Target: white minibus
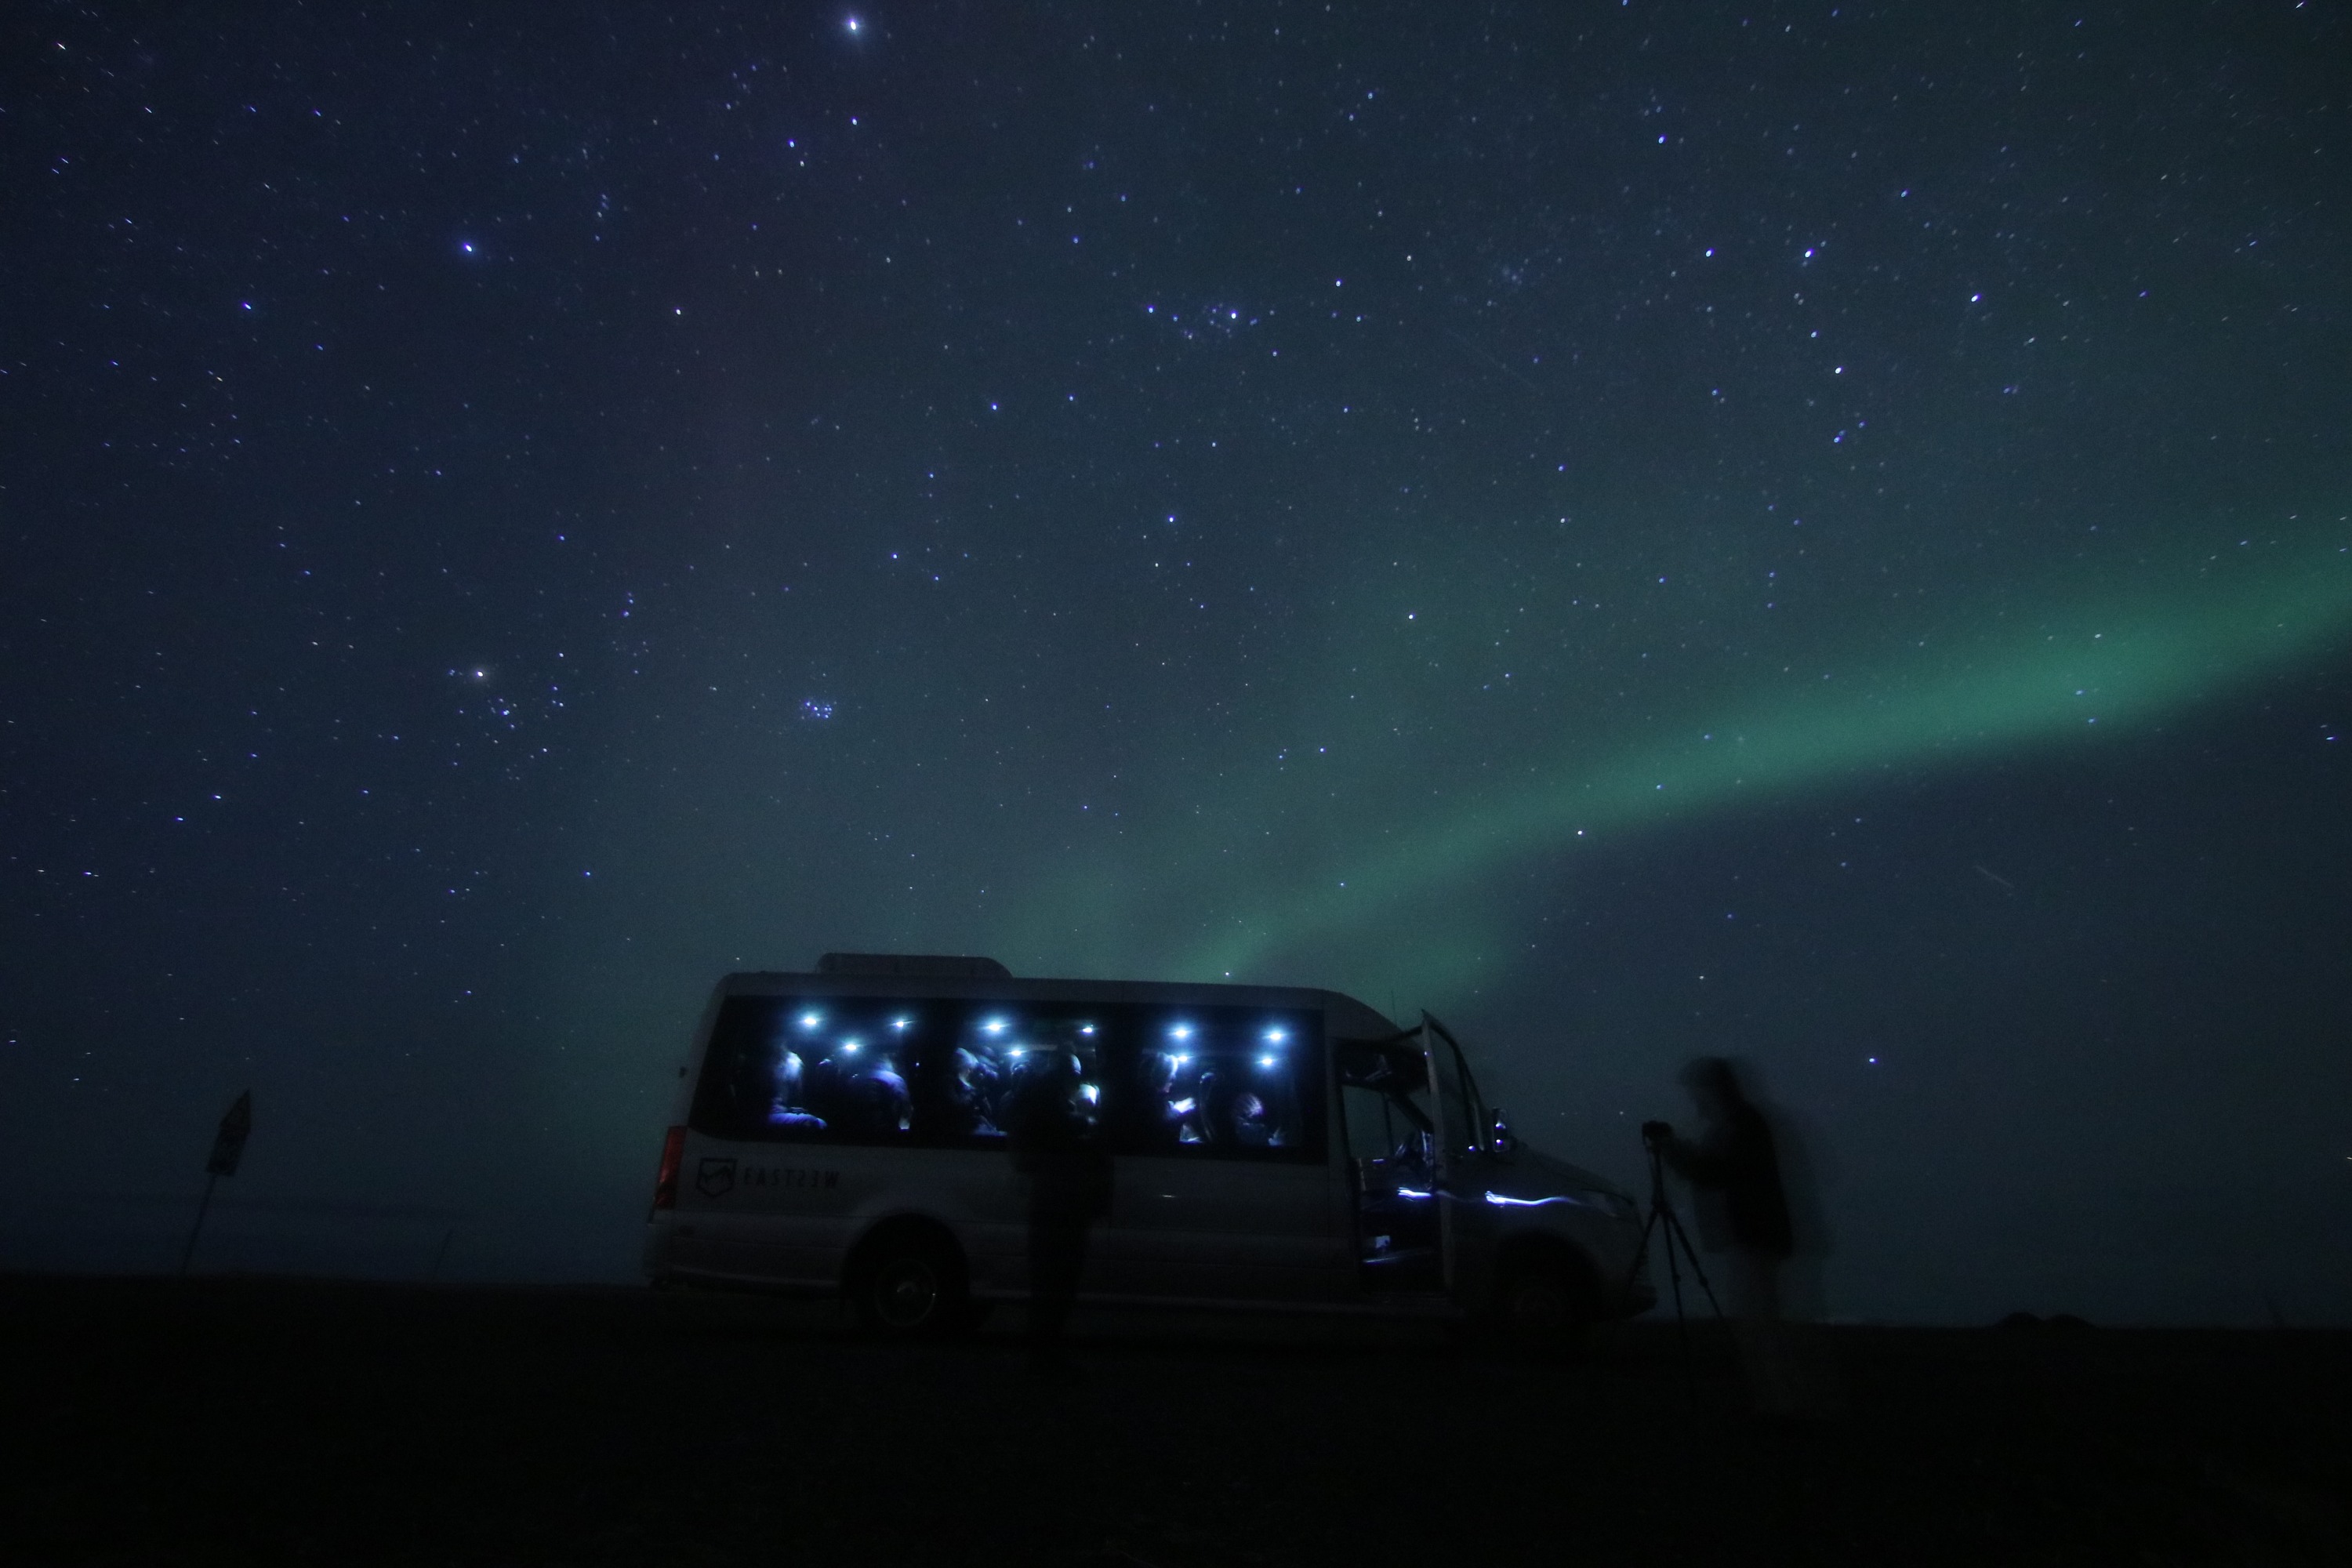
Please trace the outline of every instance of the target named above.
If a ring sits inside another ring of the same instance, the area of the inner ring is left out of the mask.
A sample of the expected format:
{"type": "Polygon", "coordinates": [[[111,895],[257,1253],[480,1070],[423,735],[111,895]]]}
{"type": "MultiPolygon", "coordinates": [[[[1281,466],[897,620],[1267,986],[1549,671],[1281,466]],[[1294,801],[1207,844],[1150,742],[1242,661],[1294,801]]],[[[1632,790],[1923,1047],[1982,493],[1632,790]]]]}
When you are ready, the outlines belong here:
{"type": "Polygon", "coordinates": [[[1215,984],[1019,980],[987,960],[827,953],[813,973],[740,973],[719,982],[697,1031],[662,1151],[643,1265],[652,1281],[843,1293],[867,1326],[896,1336],[944,1331],[972,1322],[985,1304],[1027,1296],[1027,1187],[1006,1134],[1016,1099],[1046,1068],[1088,1139],[1109,1156],[1110,1187],[1087,1250],[1080,1302],[1416,1314],[1491,1320],[1522,1339],[1568,1338],[1585,1323],[1644,1311],[1655,1298],[1640,1265],[1641,1216],[1633,1199],[1604,1178],[1522,1145],[1482,1100],[1464,1053],[1434,1017],[1402,1029],[1364,1004],[1331,991],[1215,984]]]}

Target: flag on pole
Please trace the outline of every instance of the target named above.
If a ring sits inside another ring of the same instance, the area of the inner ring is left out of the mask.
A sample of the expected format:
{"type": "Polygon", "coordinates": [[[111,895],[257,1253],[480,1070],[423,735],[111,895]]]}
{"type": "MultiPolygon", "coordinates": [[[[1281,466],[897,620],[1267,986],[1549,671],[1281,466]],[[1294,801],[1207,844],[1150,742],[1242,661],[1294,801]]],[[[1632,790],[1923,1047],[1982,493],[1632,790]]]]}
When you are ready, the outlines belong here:
{"type": "Polygon", "coordinates": [[[241,1094],[224,1115],[205,1169],[209,1175],[235,1175],[251,1129],[250,1089],[241,1094]]]}

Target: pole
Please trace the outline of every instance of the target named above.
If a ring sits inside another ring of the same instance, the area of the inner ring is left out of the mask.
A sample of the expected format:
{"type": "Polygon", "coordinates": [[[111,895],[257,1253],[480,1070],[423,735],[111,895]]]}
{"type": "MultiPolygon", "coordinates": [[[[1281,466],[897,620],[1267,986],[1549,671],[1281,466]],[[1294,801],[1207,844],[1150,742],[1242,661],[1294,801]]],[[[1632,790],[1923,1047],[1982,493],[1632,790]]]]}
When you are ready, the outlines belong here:
{"type": "Polygon", "coordinates": [[[183,1278],[188,1274],[194,1253],[218,1176],[216,1173],[207,1174],[207,1180],[190,1235],[184,1247],[178,1272],[183,1278]]]}

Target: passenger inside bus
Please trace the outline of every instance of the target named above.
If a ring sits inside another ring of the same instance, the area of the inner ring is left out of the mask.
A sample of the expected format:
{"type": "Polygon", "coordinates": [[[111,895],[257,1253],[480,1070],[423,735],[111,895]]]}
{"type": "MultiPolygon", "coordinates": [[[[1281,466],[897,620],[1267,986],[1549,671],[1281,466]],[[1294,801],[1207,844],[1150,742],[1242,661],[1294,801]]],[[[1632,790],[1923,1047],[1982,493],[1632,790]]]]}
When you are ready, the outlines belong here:
{"type": "Polygon", "coordinates": [[[992,1065],[967,1047],[919,1049],[910,1080],[914,1133],[920,1142],[950,1142],[971,1137],[995,1137],[1003,1134],[992,1118],[1000,1095],[1000,1075],[992,1065]]]}
{"type": "Polygon", "coordinates": [[[1126,1116],[1129,1142],[1140,1152],[1171,1152],[1182,1143],[1198,1142],[1197,1117],[1199,1107],[1187,1053],[1153,1049],[1138,1052],[1133,1074],[1134,1098],[1126,1116]]]}
{"type": "MultiPolygon", "coordinates": [[[[1100,1036],[1097,1025],[1088,1019],[1034,1018],[1008,1032],[1003,1056],[1009,1069],[1008,1099],[1030,1091],[1031,1085],[1044,1079],[1063,1086],[1071,1105],[1071,1112],[1091,1131],[1101,1121],[1100,1036]]],[[[1002,1113],[1010,1114],[1010,1105],[1000,1104],[1002,1113]]]]}
{"type": "Polygon", "coordinates": [[[803,1060],[780,1035],[770,1041],[773,1063],[766,1121],[770,1127],[822,1130],[825,1125],[824,1119],[806,1110],[801,1104],[803,1083],[803,1060]]]}
{"type": "Polygon", "coordinates": [[[851,1137],[885,1139],[910,1129],[911,1100],[905,1079],[898,1073],[890,1054],[856,1037],[843,1038],[812,1072],[807,1092],[813,1106],[833,1127],[851,1137]]]}
{"type": "Polygon", "coordinates": [[[1230,1119],[1235,1146],[1245,1148],[1280,1147],[1283,1131],[1275,1122],[1264,1100],[1255,1092],[1244,1090],[1234,1097],[1230,1119]]]}

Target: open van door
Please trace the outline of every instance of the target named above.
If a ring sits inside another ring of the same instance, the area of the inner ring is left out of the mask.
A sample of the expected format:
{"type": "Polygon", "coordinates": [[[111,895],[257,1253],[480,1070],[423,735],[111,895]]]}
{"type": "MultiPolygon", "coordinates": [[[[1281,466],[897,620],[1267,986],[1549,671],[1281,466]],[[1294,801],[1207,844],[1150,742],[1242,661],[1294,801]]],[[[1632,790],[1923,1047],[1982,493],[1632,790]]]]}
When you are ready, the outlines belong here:
{"type": "Polygon", "coordinates": [[[1467,1260],[1486,1227],[1483,1179],[1475,1167],[1488,1150],[1492,1121],[1465,1059],[1453,1036],[1438,1019],[1424,1011],[1420,1028],[1433,1088],[1437,1149],[1435,1162],[1444,1289],[1458,1298],[1466,1286],[1467,1260]]]}
{"type": "Polygon", "coordinates": [[[1444,1046],[1425,1014],[1422,1024],[1387,1037],[1334,1042],[1354,1207],[1359,1282],[1366,1292],[1394,1298],[1422,1296],[1439,1301],[1451,1290],[1456,1268],[1454,1204],[1444,1196],[1459,1157],[1452,1152],[1467,1122],[1446,1106],[1444,1046]]]}

